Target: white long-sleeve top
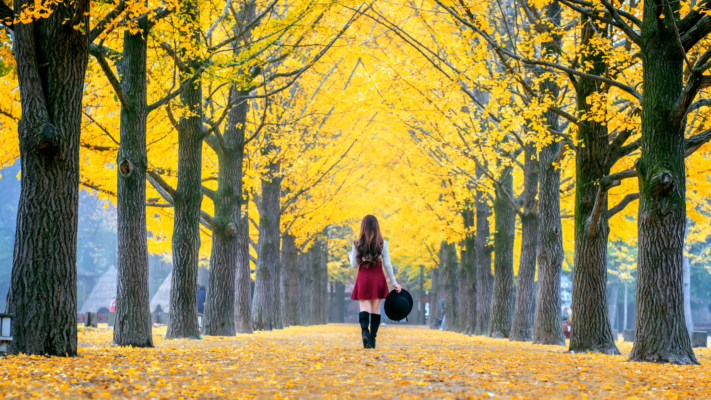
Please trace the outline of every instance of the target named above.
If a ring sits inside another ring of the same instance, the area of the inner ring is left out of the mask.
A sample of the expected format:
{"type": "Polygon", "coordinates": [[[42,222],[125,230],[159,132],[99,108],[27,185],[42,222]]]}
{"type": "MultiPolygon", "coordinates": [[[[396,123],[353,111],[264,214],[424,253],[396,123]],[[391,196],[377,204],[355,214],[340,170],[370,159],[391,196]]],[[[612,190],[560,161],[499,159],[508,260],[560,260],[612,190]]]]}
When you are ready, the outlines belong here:
{"type": "MultiPolygon", "coordinates": [[[[397,285],[397,281],[396,281],[394,276],[392,264],[390,259],[388,247],[388,242],[384,241],[382,252],[382,263],[384,267],[391,284],[397,285]]],[[[354,243],[352,245],[352,250],[350,254],[350,263],[353,268],[358,268],[359,266],[357,259],[357,250],[354,243]]]]}

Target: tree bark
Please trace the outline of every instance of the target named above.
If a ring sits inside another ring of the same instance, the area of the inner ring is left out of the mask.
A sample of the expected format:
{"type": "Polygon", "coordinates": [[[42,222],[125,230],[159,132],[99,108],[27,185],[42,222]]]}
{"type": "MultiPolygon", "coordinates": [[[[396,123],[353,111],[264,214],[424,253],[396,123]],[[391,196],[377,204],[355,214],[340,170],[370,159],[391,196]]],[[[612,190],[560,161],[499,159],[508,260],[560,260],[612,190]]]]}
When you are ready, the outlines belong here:
{"type": "Polygon", "coordinates": [[[539,175],[536,160],[528,153],[535,154],[535,147],[528,144],[528,151],[525,155],[524,168],[523,215],[521,219],[521,248],[517,281],[516,301],[512,326],[509,335],[509,339],[515,341],[530,341],[532,337],[532,332],[534,316],[534,284],[536,268],[536,260],[538,244],[538,216],[536,210],[536,203],[538,192],[539,175]]]}
{"type": "MultiPolygon", "coordinates": [[[[439,289],[440,271],[443,269],[437,268],[431,270],[431,279],[430,302],[430,316],[432,319],[437,318],[442,318],[442,314],[439,305],[439,299],[441,296],[439,289]]],[[[440,250],[439,254],[440,258],[439,265],[442,266],[442,253],[440,250]]]]}
{"type": "Polygon", "coordinates": [[[334,306],[335,304],[334,318],[333,322],[340,323],[344,323],[345,312],[346,308],[345,307],[345,282],[335,282],[335,299],[334,306]]]}
{"type": "MultiPolygon", "coordinates": [[[[539,170],[538,257],[538,283],[536,293],[534,325],[532,339],[535,344],[566,345],[561,324],[561,272],[564,255],[560,214],[560,171],[557,165],[563,150],[561,142],[554,141],[542,148],[538,156],[539,170]]],[[[556,0],[545,7],[546,18],[556,25],[560,25],[561,13],[561,6],[556,0]]],[[[540,84],[540,92],[549,93],[554,100],[558,97],[560,90],[555,79],[543,79],[540,84]]],[[[552,34],[549,41],[543,44],[544,51],[556,54],[562,46],[560,34],[552,34]]],[[[547,111],[544,115],[546,125],[554,131],[559,131],[557,114],[547,111]]]]}
{"type": "Polygon", "coordinates": [[[467,208],[462,213],[464,225],[466,233],[461,252],[461,257],[459,273],[459,307],[460,331],[466,334],[474,334],[476,327],[476,241],[474,231],[475,227],[474,218],[474,210],[467,208]]]}
{"type": "Polygon", "coordinates": [[[328,303],[328,254],[328,228],[325,228],[323,234],[323,238],[320,242],[321,248],[318,268],[320,273],[320,278],[318,291],[320,299],[319,303],[319,324],[328,324],[328,303]]]}
{"type": "MultiPolygon", "coordinates": [[[[200,333],[197,316],[197,283],[200,242],[201,241],[199,227],[202,198],[201,185],[203,133],[202,85],[199,79],[187,87],[180,95],[182,104],[191,112],[188,116],[181,118],[178,128],[178,179],[174,199],[174,225],[172,241],[173,269],[171,285],[170,316],[166,338],[198,338],[200,333]]],[[[179,15],[188,26],[197,26],[199,19],[199,13],[193,0],[181,3],[179,15]]],[[[181,81],[185,81],[191,77],[199,62],[196,58],[187,61],[190,70],[181,71],[181,81]]],[[[197,28],[191,39],[197,42],[201,39],[197,28]]]]}
{"type": "MultiPolygon", "coordinates": [[[[673,28],[661,22],[655,13],[656,2],[645,0],[640,50],[642,59],[644,90],[642,96],[641,124],[642,128],[641,155],[636,165],[640,194],[638,216],[638,254],[635,329],[635,340],[629,360],[682,364],[698,364],[686,328],[683,300],[683,254],[686,220],[685,146],[684,141],[686,118],[674,118],[676,103],[683,91],[684,71],[684,57],[673,28]]],[[[669,6],[678,14],[680,4],[674,3],[669,6]]],[[[694,75],[689,79],[700,79],[694,75]]]]}
{"type": "Polygon", "coordinates": [[[235,301],[234,310],[236,333],[253,333],[251,313],[252,298],[251,293],[251,273],[249,251],[249,221],[248,214],[245,210],[240,218],[240,222],[237,227],[238,231],[237,258],[235,290],[235,301]]]}
{"type": "Polygon", "coordinates": [[[284,308],[284,314],[283,319],[284,327],[296,325],[300,324],[299,306],[298,261],[298,250],[295,243],[296,237],[290,234],[286,234],[282,239],[281,258],[282,264],[281,295],[283,299],[284,308]]]}
{"type": "MultiPolygon", "coordinates": [[[[607,209],[607,195],[601,196],[602,208],[595,230],[591,232],[592,215],[600,187],[599,183],[602,178],[609,174],[609,168],[606,162],[609,152],[608,126],[592,119],[581,120],[578,129],[578,138],[583,143],[576,150],[576,188],[574,224],[575,228],[575,241],[571,335],[569,349],[576,352],[593,351],[609,354],[619,354],[612,335],[607,310],[607,247],[609,231],[607,209]]],[[[597,81],[581,77],[578,81],[577,98],[577,108],[579,113],[586,114],[591,110],[587,99],[601,89],[597,81]]],[[[590,45],[581,58],[582,65],[592,65],[587,73],[602,76],[608,72],[603,53],[590,45]]],[[[586,17],[581,17],[582,34],[594,37],[601,27],[586,17]]]]}
{"type": "MultiPolygon", "coordinates": [[[[215,209],[214,221],[216,226],[212,230],[212,244],[210,264],[210,274],[203,321],[205,335],[233,336],[235,332],[251,333],[251,304],[246,304],[247,298],[237,299],[237,293],[244,294],[243,288],[249,288],[249,240],[240,240],[242,206],[245,202],[243,196],[243,169],[245,137],[249,107],[248,99],[249,91],[242,88],[243,82],[234,86],[230,101],[235,104],[229,111],[223,139],[220,143],[214,135],[207,136],[206,141],[215,152],[218,159],[218,190],[213,193],[215,209]],[[246,271],[237,272],[243,264],[239,257],[246,257],[246,271]]],[[[248,1],[239,14],[240,21],[234,25],[233,34],[239,33],[242,27],[255,19],[256,6],[253,1],[248,1]]],[[[243,44],[249,41],[251,36],[249,31],[243,35],[242,42],[236,41],[233,45],[233,52],[237,58],[244,49],[243,44]]],[[[247,218],[244,223],[249,223],[247,218]]]]}
{"type": "MultiPolygon", "coordinates": [[[[22,113],[18,128],[22,172],[11,280],[7,301],[7,312],[14,315],[11,331],[13,340],[8,347],[8,353],[35,355],[76,356],[77,350],[77,287],[76,280],[79,174],[79,149],[84,81],[88,60],[89,42],[87,33],[71,26],[77,8],[82,2],[57,4],[49,17],[14,25],[14,55],[16,61],[22,113]]],[[[18,11],[35,2],[23,0],[13,3],[18,11]]],[[[89,20],[87,13],[78,20],[87,27],[89,20]]]]}
{"type": "Polygon", "coordinates": [[[506,190],[513,199],[513,176],[511,167],[506,167],[503,171],[499,180],[502,186],[497,188],[494,203],[495,230],[494,239],[494,281],[490,321],[487,335],[494,338],[508,338],[511,327],[514,308],[513,254],[516,213],[502,191],[506,190]]]}
{"type": "Polygon", "coordinates": [[[259,255],[255,275],[255,285],[252,312],[253,326],[255,330],[263,330],[282,329],[280,287],[280,203],[281,181],[279,161],[270,161],[266,178],[261,180],[262,191],[259,230],[259,255]]]}
{"type": "MultiPolygon", "coordinates": [[[[249,252],[249,243],[239,239],[243,199],[243,167],[245,132],[249,103],[243,98],[249,95],[248,91],[234,90],[232,101],[237,104],[229,111],[227,124],[223,137],[223,144],[218,141],[215,136],[209,136],[207,142],[216,153],[218,160],[218,189],[213,193],[215,214],[214,218],[215,226],[212,230],[212,245],[210,263],[210,271],[203,322],[205,335],[224,336],[234,336],[237,326],[235,318],[237,271],[241,251],[249,252]]],[[[248,224],[248,219],[243,222],[248,224]]],[[[244,286],[244,282],[239,283],[244,286]]]]}
{"type": "Polygon", "coordinates": [[[307,252],[299,254],[299,289],[300,325],[307,326],[311,326],[311,307],[313,295],[313,289],[312,285],[313,279],[313,274],[312,261],[314,250],[313,252],[313,245],[307,252]]]}
{"type": "MultiPolygon", "coordinates": [[[[616,315],[617,311],[617,303],[619,288],[620,279],[619,274],[619,263],[615,263],[615,272],[610,279],[610,283],[608,286],[608,313],[610,324],[611,329],[615,328],[616,315]]],[[[623,331],[618,327],[618,331],[623,331]]],[[[613,337],[614,340],[618,339],[613,337]]]]}
{"type": "Polygon", "coordinates": [[[452,331],[457,331],[459,326],[458,319],[457,288],[457,262],[456,245],[453,243],[442,242],[442,246],[444,255],[444,298],[444,302],[446,321],[445,329],[452,331]]]}
{"type": "MultiPolygon", "coordinates": [[[[493,279],[491,269],[491,249],[488,244],[490,229],[488,219],[490,208],[485,192],[481,191],[477,187],[476,196],[476,235],[477,275],[477,312],[476,335],[485,335],[488,330],[491,313],[492,289],[493,279]]],[[[476,172],[476,178],[481,180],[484,174],[482,170],[477,167],[476,172]]]]}
{"type": "Polygon", "coordinates": [[[120,119],[120,144],[117,157],[117,228],[118,232],[116,317],[113,332],[113,342],[121,346],[144,347],[153,347],[149,287],[149,274],[146,221],[146,184],[147,156],[146,150],[147,110],[147,42],[149,27],[148,18],[138,18],[139,31],[133,34],[129,31],[124,32],[122,60],[119,72],[121,79],[121,88],[127,101],[128,108],[122,104],[120,119]]]}
{"type": "Polygon", "coordinates": [[[553,143],[544,147],[539,154],[539,164],[542,168],[539,185],[539,200],[540,208],[539,215],[538,281],[536,300],[533,336],[533,344],[566,345],[561,323],[561,276],[564,253],[562,239],[562,226],[560,216],[560,172],[553,162],[560,148],[561,143],[553,143]]]}

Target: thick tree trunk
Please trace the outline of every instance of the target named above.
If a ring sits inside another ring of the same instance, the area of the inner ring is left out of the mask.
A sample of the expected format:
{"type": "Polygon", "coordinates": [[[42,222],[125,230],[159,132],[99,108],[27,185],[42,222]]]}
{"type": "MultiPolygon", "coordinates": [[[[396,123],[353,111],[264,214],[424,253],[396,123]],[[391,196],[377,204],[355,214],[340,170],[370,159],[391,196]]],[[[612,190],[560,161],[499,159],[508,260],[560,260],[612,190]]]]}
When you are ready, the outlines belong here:
{"type": "Polygon", "coordinates": [[[313,254],[313,245],[307,252],[299,254],[298,258],[299,278],[299,305],[300,325],[307,326],[311,325],[311,306],[313,294],[312,286],[313,276],[313,270],[311,262],[313,254]]]}
{"type": "MultiPolygon", "coordinates": [[[[485,335],[488,330],[491,313],[492,289],[493,278],[491,270],[491,248],[488,243],[490,232],[488,219],[490,208],[485,192],[476,189],[476,230],[477,280],[477,312],[476,335],[485,335]]],[[[480,168],[476,168],[476,173],[477,179],[481,179],[484,175],[480,168]]]]}
{"type": "Polygon", "coordinates": [[[117,157],[118,174],[117,183],[117,228],[118,232],[116,317],[113,332],[113,340],[117,345],[139,347],[152,347],[152,319],[150,311],[149,280],[146,221],[146,181],[147,159],[146,147],[147,95],[147,76],[146,72],[148,25],[148,18],[139,18],[139,31],[133,34],[129,31],[124,32],[122,65],[119,69],[121,77],[121,87],[130,108],[121,107],[120,145],[117,157]]]}
{"type": "Polygon", "coordinates": [[[263,330],[282,329],[283,325],[281,317],[280,276],[280,207],[281,178],[279,174],[279,162],[270,162],[267,178],[261,181],[262,189],[259,231],[259,256],[255,276],[255,285],[252,312],[253,326],[255,330],[263,330]]]}
{"type": "Polygon", "coordinates": [[[539,179],[539,200],[540,208],[539,212],[538,275],[538,284],[536,294],[534,328],[532,338],[534,344],[566,345],[561,323],[561,275],[564,256],[562,237],[562,228],[560,216],[560,172],[553,163],[560,149],[561,143],[554,143],[548,145],[541,150],[539,157],[539,164],[542,170],[539,179]]]}
{"type": "Polygon", "coordinates": [[[281,258],[282,264],[281,295],[283,299],[284,308],[283,306],[284,314],[283,319],[284,327],[296,325],[300,325],[299,306],[299,293],[298,273],[298,250],[295,243],[296,237],[290,234],[286,234],[282,239],[281,258]]]}
{"type": "Polygon", "coordinates": [[[499,181],[502,187],[496,190],[497,194],[494,201],[495,224],[494,245],[494,280],[490,322],[487,336],[495,338],[508,338],[511,328],[514,306],[513,256],[516,213],[502,191],[507,191],[513,198],[513,182],[512,167],[507,167],[503,171],[499,181]]]}
{"type": "MultiPolygon", "coordinates": [[[[235,336],[237,325],[235,317],[237,268],[240,264],[239,259],[241,251],[249,252],[249,243],[240,241],[239,236],[243,198],[243,169],[245,130],[249,104],[244,98],[250,94],[246,91],[235,90],[232,101],[237,103],[229,112],[227,125],[223,137],[224,146],[213,136],[209,136],[208,142],[217,155],[219,168],[218,177],[218,190],[213,194],[215,210],[214,221],[216,226],[212,230],[212,245],[210,263],[210,271],[203,323],[204,334],[218,336],[235,336]]],[[[243,321],[240,325],[245,326],[243,321]]]]}
{"type": "Polygon", "coordinates": [[[444,256],[444,300],[444,304],[446,320],[446,324],[445,329],[452,331],[457,331],[459,326],[458,321],[457,286],[457,264],[456,244],[443,242],[442,244],[444,256]]]}
{"type": "MultiPolygon", "coordinates": [[[[686,328],[683,300],[683,254],[686,220],[684,144],[685,124],[686,118],[674,118],[674,109],[683,89],[683,71],[684,61],[674,30],[659,21],[655,13],[656,2],[645,0],[641,40],[644,88],[641,113],[642,131],[641,154],[637,166],[640,198],[638,216],[638,252],[635,339],[630,359],[636,361],[665,362],[685,365],[698,364],[686,328]]],[[[671,7],[676,11],[681,6],[675,2],[671,7]]],[[[693,75],[690,79],[701,79],[693,75]]]]}
{"type": "MultiPolygon", "coordinates": [[[[541,149],[539,156],[539,204],[538,227],[538,283],[536,293],[534,325],[532,341],[539,344],[566,345],[561,324],[561,272],[564,255],[560,214],[560,172],[557,166],[562,144],[554,142],[541,149]]],[[[546,18],[556,25],[560,25],[561,13],[561,6],[556,0],[545,7],[546,18]]],[[[540,84],[540,92],[549,93],[553,99],[558,98],[559,88],[555,79],[545,79],[540,84]]],[[[550,40],[543,45],[546,52],[555,53],[562,47],[560,35],[552,35],[550,40]]],[[[546,124],[551,130],[558,131],[558,116],[554,113],[548,110],[545,114],[546,124]]]]}
{"type": "MultiPolygon", "coordinates": [[[[77,354],[77,287],[76,280],[79,173],[79,149],[84,81],[88,61],[89,41],[85,30],[75,29],[71,25],[78,3],[67,3],[58,4],[50,16],[27,24],[19,23],[14,25],[14,49],[20,93],[22,114],[18,129],[22,173],[11,281],[7,299],[7,312],[14,315],[11,332],[13,339],[8,348],[10,354],[73,356],[77,354]]],[[[35,2],[24,0],[13,3],[18,11],[35,2]]],[[[85,26],[89,25],[88,13],[79,20],[85,26]]]]}
{"type": "MultiPolygon", "coordinates": [[[[167,338],[199,338],[199,330],[197,311],[197,283],[200,242],[201,241],[199,228],[202,198],[201,185],[203,135],[202,85],[200,79],[187,86],[181,94],[181,102],[190,112],[189,116],[180,119],[178,133],[178,178],[174,200],[174,227],[172,241],[173,269],[171,287],[170,312],[171,316],[166,333],[167,338]]],[[[190,1],[181,4],[180,16],[186,24],[196,26],[199,16],[195,3],[190,1]]],[[[181,73],[182,82],[189,79],[194,71],[185,71],[181,73]]],[[[198,60],[189,60],[188,65],[192,70],[198,67],[198,60]]],[[[197,31],[193,35],[193,40],[200,41],[200,35],[197,31]]]]}
{"type": "MultiPolygon", "coordinates": [[[[607,195],[601,196],[602,210],[594,233],[590,229],[590,223],[599,187],[599,181],[610,172],[606,162],[609,151],[609,143],[607,126],[592,119],[581,121],[578,130],[578,138],[583,142],[576,152],[575,238],[571,336],[569,349],[576,352],[591,351],[598,351],[604,354],[619,354],[612,335],[607,310],[607,248],[609,229],[607,212],[607,195]]],[[[581,77],[578,82],[577,107],[579,113],[588,113],[591,106],[588,102],[588,98],[600,89],[597,81],[581,77]]],[[[591,47],[582,55],[581,63],[593,65],[588,73],[596,75],[606,75],[607,67],[602,53],[591,47]]],[[[584,17],[581,19],[582,35],[593,35],[599,34],[592,30],[595,23],[584,17]]]]}
{"type": "Polygon", "coordinates": [[[249,221],[248,214],[246,211],[241,214],[240,222],[237,227],[238,232],[236,276],[235,283],[235,295],[234,316],[236,332],[249,334],[253,332],[251,314],[252,297],[251,294],[251,274],[249,250],[249,221]]]}
{"type": "Polygon", "coordinates": [[[462,333],[471,334],[475,331],[476,323],[476,256],[474,228],[474,213],[472,209],[465,209],[462,213],[464,226],[467,232],[460,251],[461,256],[459,272],[459,329],[462,333]]]}
{"type": "MultiPolygon", "coordinates": [[[[532,332],[534,316],[534,284],[536,268],[536,260],[538,244],[538,216],[536,210],[536,203],[538,192],[538,167],[530,154],[525,152],[524,173],[523,214],[521,221],[522,230],[521,237],[521,248],[517,281],[516,301],[513,320],[509,339],[516,341],[530,341],[532,337],[532,332]]],[[[528,152],[535,154],[535,146],[528,146],[528,152]]]]}

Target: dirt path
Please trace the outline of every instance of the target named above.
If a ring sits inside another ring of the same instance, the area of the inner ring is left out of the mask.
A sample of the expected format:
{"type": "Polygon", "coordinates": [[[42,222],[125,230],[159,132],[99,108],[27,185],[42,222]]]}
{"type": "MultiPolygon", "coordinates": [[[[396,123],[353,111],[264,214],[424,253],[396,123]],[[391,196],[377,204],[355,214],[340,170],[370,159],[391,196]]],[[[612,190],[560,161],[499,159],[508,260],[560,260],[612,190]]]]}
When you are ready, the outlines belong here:
{"type": "MultiPolygon", "coordinates": [[[[708,348],[696,352],[703,366],[695,367],[632,363],[626,361],[627,357],[567,353],[563,347],[532,345],[419,328],[387,326],[380,329],[377,350],[363,350],[357,325],[328,325],[309,327],[293,327],[284,330],[225,338],[206,338],[202,340],[165,340],[165,328],[154,329],[156,349],[129,349],[112,346],[110,329],[102,328],[80,332],[80,356],[73,359],[33,357],[12,357],[0,361],[0,396],[4,398],[26,398],[30,396],[53,398],[103,397],[120,398],[326,398],[474,399],[491,397],[500,398],[562,399],[597,398],[603,399],[654,398],[711,398],[711,352],[708,348]]],[[[631,343],[617,343],[623,353],[629,353],[631,343]]]]}

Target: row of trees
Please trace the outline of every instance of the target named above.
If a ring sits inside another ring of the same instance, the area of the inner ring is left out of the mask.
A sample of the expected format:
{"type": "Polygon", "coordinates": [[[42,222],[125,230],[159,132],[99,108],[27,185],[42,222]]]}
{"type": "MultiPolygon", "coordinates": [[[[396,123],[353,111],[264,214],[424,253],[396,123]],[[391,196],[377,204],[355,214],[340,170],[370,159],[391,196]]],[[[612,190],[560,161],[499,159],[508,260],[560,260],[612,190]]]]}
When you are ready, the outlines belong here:
{"type": "MultiPolygon", "coordinates": [[[[11,352],[72,356],[76,354],[76,239],[78,194],[81,186],[116,201],[118,212],[118,288],[114,342],[122,346],[152,347],[148,283],[148,235],[156,249],[170,242],[173,266],[168,337],[198,337],[197,302],[197,275],[203,237],[210,238],[209,276],[203,334],[226,335],[293,324],[326,322],[325,312],[327,247],[322,223],[315,228],[312,213],[333,199],[351,161],[347,156],[354,145],[351,134],[319,130],[329,117],[313,112],[318,92],[335,71],[311,71],[357,19],[359,12],[346,11],[338,3],[233,1],[135,2],[95,3],[88,0],[69,3],[0,3],[1,18],[6,35],[3,39],[3,80],[14,81],[20,95],[4,102],[3,136],[8,136],[13,122],[18,130],[22,183],[8,311],[15,316],[11,352]],[[251,263],[256,263],[254,299],[250,298],[251,263]],[[281,302],[280,285],[286,294],[295,280],[297,292],[281,302]],[[260,218],[250,217],[249,203],[260,218]],[[202,154],[205,142],[212,153],[202,154]]],[[[337,99],[325,99],[336,109],[337,99]]]]}
{"type": "Polygon", "coordinates": [[[382,96],[394,116],[440,172],[437,202],[449,204],[448,213],[439,214],[441,222],[453,225],[433,257],[440,266],[435,280],[443,282],[448,320],[464,331],[544,344],[565,345],[560,322],[560,279],[568,242],[573,244],[573,321],[570,350],[619,354],[610,327],[606,289],[608,244],[612,226],[618,228],[617,238],[638,242],[636,336],[631,360],[696,364],[685,322],[682,285],[683,253],[686,241],[687,202],[704,209],[709,199],[696,191],[687,201],[685,158],[694,157],[696,172],[707,159],[697,154],[711,138],[705,94],[709,53],[705,4],[620,3],[575,1],[513,2],[408,2],[409,13],[396,6],[379,5],[363,13],[400,47],[380,62],[389,66],[401,92],[382,96]],[[457,274],[455,243],[460,243],[461,263],[457,274]],[[403,92],[415,99],[405,105],[400,103],[403,92]],[[639,210],[634,215],[631,207],[639,198],[639,210]],[[571,225],[565,238],[563,223],[571,225]],[[620,215],[614,226],[609,220],[620,215]],[[459,302],[453,298],[457,286],[459,302]]]}

